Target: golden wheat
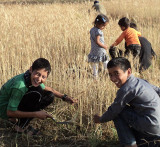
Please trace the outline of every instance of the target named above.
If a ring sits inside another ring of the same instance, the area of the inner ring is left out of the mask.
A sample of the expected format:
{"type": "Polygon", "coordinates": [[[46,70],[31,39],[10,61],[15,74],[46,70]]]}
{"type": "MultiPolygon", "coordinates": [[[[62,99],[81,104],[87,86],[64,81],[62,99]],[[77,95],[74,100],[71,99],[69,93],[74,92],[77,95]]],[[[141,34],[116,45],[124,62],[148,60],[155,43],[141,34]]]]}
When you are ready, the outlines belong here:
{"type": "MultiPolygon", "coordinates": [[[[12,5],[8,4],[4,5],[0,4],[0,52],[1,56],[0,61],[1,65],[0,72],[1,77],[0,84],[1,85],[6,82],[10,78],[27,70],[35,59],[41,57],[47,58],[50,62],[52,66],[52,71],[46,83],[48,85],[63,93],[66,93],[78,99],[79,103],[78,109],[63,102],[56,101],[54,106],[50,106],[49,111],[55,115],[59,120],[71,119],[76,116],[76,121],[89,132],[94,129],[94,124],[92,120],[94,114],[97,113],[101,114],[104,113],[108,106],[113,102],[117,88],[111,83],[107,75],[101,72],[98,82],[93,79],[90,67],[86,60],[90,49],[89,31],[93,26],[92,22],[94,21],[96,14],[92,9],[91,11],[92,2],[79,3],[70,4],[63,4],[59,3],[51,4],[16,4],[12,5]]],[[[154,49],[158,56],[157,61],[153,61],[152,67],[141,75],[132,70],[136,76],[144,78],[159,87],[159,76],[160,72],[159,69],[160,65],[159,61],[160,27],[160,10],[159,6],[160,2],[159,0],[141,0],[137,1],[133,0],[118,0],[120,1],[113,0],[103,1],[103,3],[106,8],[110,22],[104,31],[106,43],[109,47],[121,32],[121,31],[117,24],[118,20],[123,16],[126,16],[136,21],[139,31],[151,42],[154,49]]],[[[113,135],[111,131],[112,123],[109,123],[102,126],[109,135],[113,135]]],[[[45,129],[54,129],[52,125],[47,125],[45,129]]],[[[124,48],[124,44],[120,43],[120,48],[124,48]]]]}

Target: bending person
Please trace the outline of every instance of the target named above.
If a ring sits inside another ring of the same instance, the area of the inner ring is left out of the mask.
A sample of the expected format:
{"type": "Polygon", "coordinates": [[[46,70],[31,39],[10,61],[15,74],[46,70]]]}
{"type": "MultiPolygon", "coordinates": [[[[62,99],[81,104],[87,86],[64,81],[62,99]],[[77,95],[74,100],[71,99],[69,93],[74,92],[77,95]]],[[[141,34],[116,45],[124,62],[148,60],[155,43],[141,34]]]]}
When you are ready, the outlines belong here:
{"type": "Polygon", "coordinates": [[[49,61],[43,58],[38,58],[40,59],[35,60],[29,70],[8,80],[2,87],[0,91],[0,118],[9,120],[10,121],[15,124],[15,131],[21,133],[23,132],[28,133],[28,131],[31,135],[35,135],[38,131],[30,126],[28,128],[28,125],[33,118],[37,118],[42,119],[51,118],[53,117],[41,109],[43,109],[53,102],[55,96],[62,99],[63,100],[72,104],[77,102],[74,99],[53,89],[50,87],[44,85],[45,82],[49,75],[51,71],[51,67],[49,61]]]}

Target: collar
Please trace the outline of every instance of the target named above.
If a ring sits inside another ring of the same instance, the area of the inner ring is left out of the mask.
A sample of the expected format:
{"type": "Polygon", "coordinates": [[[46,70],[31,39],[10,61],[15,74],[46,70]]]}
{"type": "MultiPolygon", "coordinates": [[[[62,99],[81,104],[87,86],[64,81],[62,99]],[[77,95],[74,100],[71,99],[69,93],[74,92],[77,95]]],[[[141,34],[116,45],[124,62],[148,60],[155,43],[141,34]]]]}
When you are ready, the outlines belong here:
{"type": "Polygon", "coordinates": [[[134,80],[135,78],[135,76],[131,74],[127,79],[127,81],[123,84],[121,88],[123,87],[123,88],[128,85],[128,82],[130,82],[134,80]]]}
{"type": "Polygon", "coordinates": [[[28,88],[32,86],[31,81],[31,74],[28,69],[24,74],[24,78],[27,89],[28,88]]]}

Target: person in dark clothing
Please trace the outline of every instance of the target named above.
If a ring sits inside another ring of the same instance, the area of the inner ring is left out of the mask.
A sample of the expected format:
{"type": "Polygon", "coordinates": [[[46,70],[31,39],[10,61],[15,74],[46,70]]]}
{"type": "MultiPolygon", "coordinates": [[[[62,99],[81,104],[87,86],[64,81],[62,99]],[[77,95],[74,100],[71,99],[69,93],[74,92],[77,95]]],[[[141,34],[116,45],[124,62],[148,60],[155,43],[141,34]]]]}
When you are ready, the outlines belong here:
{"type": "Polygon", "coordinates": [[[140,59],[139,63],[140,61],[140,67],[139,69],[140,71],[148,69],[151,64],[151,59],[152,61],[153,56],[156,56],[155,52],[153,50],[150,42],[144,37],[139,37],[139,38],[141,45],[140,59]]]}
{"type": "MultiPolygon", "coordinates": [[[[151,64],[151,61],[153,57],[156,57],[156,54],[152,48],[152,46],[150,42],[144,37],[140,36],[139,39],[141,45],[141,49],[139,57],[139,61],[140,65],[139,70],[140,72],[149,68],[151,64]]],[[[134,23],[130,23],[130,27],[135,29],[136,31],[137,29],[137,25],[134,23]]],[[[128,53],[127,50],[126,48],[125,55],[129,54],[128,53]]]]}
{"type": "Polygon", "coordinates": [[[95,12],[98,12],[100,14],[106,15],[106,11],[105,7],[101,4],[100,5],[99,1],[95,0],[94,3],[95,4],[91,7],[97,11],[95,12]]]}

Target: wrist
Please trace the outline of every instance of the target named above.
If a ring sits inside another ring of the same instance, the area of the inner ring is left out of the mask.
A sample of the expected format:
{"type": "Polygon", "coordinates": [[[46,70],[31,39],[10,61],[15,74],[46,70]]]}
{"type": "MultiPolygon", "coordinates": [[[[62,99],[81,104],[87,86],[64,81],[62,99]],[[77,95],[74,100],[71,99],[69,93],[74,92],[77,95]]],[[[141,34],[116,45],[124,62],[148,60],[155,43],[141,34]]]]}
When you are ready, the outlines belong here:
{"type": "Polygon", "coordinates": [[[67,95],[65,93],[62,97],[62,100],[65,101],[66,101],[66,99],[67,95]]]}
{"type": "Polygon", "coordinates": [[[37,111],[35,111],[34,113],[33,111],[33,115],[36,119],[38,116],[37,111]]]}

